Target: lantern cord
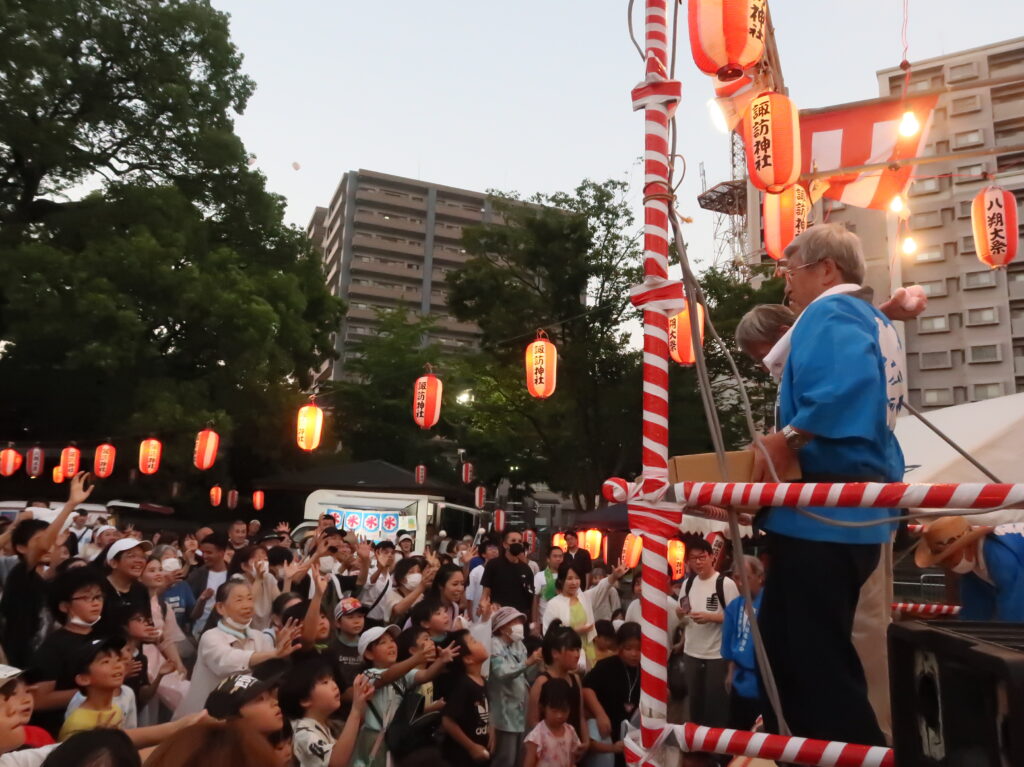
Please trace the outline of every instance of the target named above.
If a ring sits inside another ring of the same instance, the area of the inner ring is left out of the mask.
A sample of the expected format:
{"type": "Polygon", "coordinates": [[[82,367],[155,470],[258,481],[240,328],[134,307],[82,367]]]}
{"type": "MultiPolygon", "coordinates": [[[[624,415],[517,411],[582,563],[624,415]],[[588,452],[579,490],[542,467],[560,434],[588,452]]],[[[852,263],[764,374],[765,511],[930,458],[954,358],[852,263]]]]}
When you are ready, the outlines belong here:
{"type": "Polygon", "coordinates": [[[627,16],[629,35],[632,42],[637,51],[640,56],[641,60],[645,60],[645,55],[643,49],[639,44],[635,35],[633,21],[633,15],[635,0],[629,0],[627,12],[627,16]]]}

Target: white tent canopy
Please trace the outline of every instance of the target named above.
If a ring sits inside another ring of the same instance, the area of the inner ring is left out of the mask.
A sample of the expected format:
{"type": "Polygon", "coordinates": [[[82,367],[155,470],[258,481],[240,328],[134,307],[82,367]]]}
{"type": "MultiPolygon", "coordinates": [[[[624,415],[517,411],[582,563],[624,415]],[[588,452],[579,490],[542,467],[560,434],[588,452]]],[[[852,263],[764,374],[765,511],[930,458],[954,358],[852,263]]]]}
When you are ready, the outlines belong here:
{"type": "MultiPolygon", "coordinates": [[[[925,417],[1004,483],[1024,483],[1024,393],[953,406],[925,413],[925,417]]],[[[895,432],[904,453],[906,465],[905,481],[912,483],[986,483],[992,481],[944,442],[914,415],[906,414],[897,421],[895,432]]],[[[1024,522],[1024,510],[1005,510],[974,516],[969,519],[973,524],[998,524],[1010,522],[1024,522]]]]}

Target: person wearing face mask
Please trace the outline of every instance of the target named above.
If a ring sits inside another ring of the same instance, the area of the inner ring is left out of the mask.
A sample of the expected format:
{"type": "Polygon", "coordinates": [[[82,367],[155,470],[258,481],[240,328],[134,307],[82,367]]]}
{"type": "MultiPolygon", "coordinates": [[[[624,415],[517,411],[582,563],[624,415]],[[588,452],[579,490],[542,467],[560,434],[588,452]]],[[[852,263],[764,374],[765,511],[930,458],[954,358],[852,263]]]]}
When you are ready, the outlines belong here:
{"type": "Polygon", "coordinates": [[[947,572],[960,574],[961,606],[960,619],[978,621],[1024,622],[1024,523],[1013,523],[990,527],[982,526],[972,527],[962,515],[938,518],[927,526],[915,552],[915,563],[922,568],[940,566],[947,572]]]}
{"type": "Polygon", "coordinates": [[[32,658],[30,675],[37,683],[35,711],[32,722],[55,736],[59,732],[67,705],[78,690],[75,680],[75,659],[94,637],[94,627],[102,616],[104,604],[103,577],[91,567],[68,570],[53,581],[49,595],[49,608],[60,625],[43,642],[32,658]]]}
{"type": "Polygon", "coordinates": [[[173,614],[180,629],[186,630],[189,616],[195,605],[195,597],[187,582],[183,579],[184,573],[184,564],[177,549],[172,546],[162,544],[155,547],[152,556],[159,559],[161,567],[166,577],[166,588],[162,594],[162,600],[173,614]]]}
{"type": "Polygon", "coordinates": [[[423,559],[410,557],[399,561],[394,568],[393,580],[394,586],[385,593],[374,606],[368,606],[368,616],[379,615],[378,620],[388,623],[396,623],[403,622],[414,604],[420,600],[427,589],[431,584],[436,573],[436,568],[428,567],[423,559]]]}
{"type": "Polygon", "coordinates": [[[492,767],[518,767],[521,761],[522,740],[526,729],[525,709],[523,704],[529,694],[530,681],[527,672],[532,668],[538,668],[543,661],[540,648],[530,655],[524,644],[526,616],[513,608],[504,606],[495,612],[491,619],[492,637],[490,656],[490,667],[487,690],[493,726],[496,733],[494,750],[491,763],[492,767]]]}
{"type": "Polygon", "coordinates": [[[522,562],[522,556],[525,550],[520,530],[505,529],[502,541],[504,551],[502,555],[488,562],[485,566],[481,582],[483,589],[482,605],[510,606],[527,616],[532,610],[534,595],[533,573],[529,566],[522,562]]]}

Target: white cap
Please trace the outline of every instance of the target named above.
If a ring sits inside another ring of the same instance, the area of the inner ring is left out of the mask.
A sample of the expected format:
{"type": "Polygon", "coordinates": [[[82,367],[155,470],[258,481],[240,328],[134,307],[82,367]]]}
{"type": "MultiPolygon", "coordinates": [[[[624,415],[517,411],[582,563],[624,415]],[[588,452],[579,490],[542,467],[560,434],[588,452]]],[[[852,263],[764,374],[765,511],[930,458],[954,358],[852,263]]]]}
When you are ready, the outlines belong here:
{"type": "Polygon", "coordinates": [[[103,533],[107,531],[112,531],[117,532],[117,527],[110,525],[102,525],[94,530],[94,538],[99,537],[103,533]]]}
{"type": "Polygon", "coordinates": [[[119,555],[125,552],[140,546],[148,553],[153,550],[153,544],[145,540],[140,541],[130,537],[126,537],[120,539],[112,544],[108,550],[107,555],[107,561],[112,560],[119,555]]]}
{"type": "Polygon", "coordinates": [[[404,533],[397,538],[399,543],[406,540],[415,541],[412,535],[408,533],[404,533]]]}
{"type": "Polygon", "coordinates": [[[370,645],[377,641],[386,634],[388,634],[395,638],[401,633],[401,629],[397,625],[391,624],[392,625],[373,627],[363,632],[360,636],[357,647],[360,658],[362,658],[370,645]]]}
{"type": "Polygon", "coordinates": [[[24,671],[12,666],[0,664],[0,687],[1,687],[18,678],[24,673],[24,671]]]}

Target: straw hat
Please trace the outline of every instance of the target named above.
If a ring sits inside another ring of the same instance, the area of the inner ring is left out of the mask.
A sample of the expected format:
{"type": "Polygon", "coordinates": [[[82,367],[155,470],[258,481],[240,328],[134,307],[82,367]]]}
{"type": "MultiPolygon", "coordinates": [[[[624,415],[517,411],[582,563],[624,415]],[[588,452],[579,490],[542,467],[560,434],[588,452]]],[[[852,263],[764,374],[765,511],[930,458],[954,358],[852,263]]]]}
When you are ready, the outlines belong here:
{"type": "Polygon", "coordinates": [[[963,516],[951,516],[938,519],[926,528],[915,552],[915,563],[922,568],[938,565],[951,555],[991,532],[994,528],[984,526],[972,527],[963,516]]]}

